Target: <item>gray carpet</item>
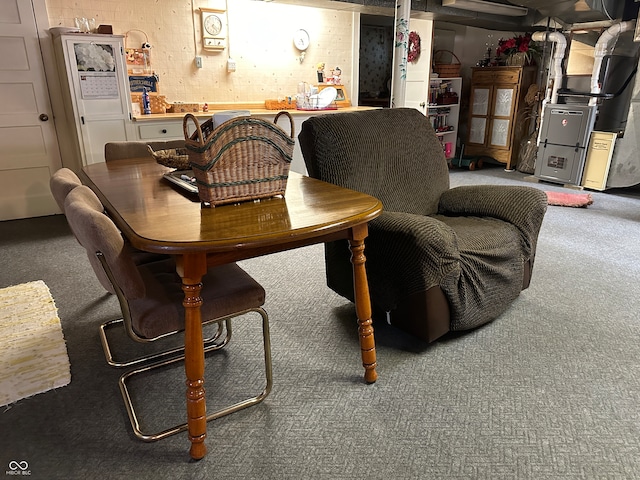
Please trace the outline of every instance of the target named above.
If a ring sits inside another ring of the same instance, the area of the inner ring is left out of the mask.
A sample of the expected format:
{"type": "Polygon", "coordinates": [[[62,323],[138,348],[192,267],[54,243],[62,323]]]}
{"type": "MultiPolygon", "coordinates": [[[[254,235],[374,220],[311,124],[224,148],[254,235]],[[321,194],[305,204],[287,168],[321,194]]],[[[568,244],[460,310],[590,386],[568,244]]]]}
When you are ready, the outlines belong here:
{"type": "MultiPolygon", "coordinates": [[[[96,325],[119,314],[116,300],[103,293],[80,246],[70,234],[63,216],[0,223],[0,287],[40,279],[48,285],[59,309],[72,368],[71,385],[21,401],[0,412],[0,462],[8,477],[19,462],[27,462],[31,478],[55,479],[116,478],[351,479],[640,479],[640,190],[629,189],[607,192],[592,192],[594,204],[585,209],[550,206],[543,224],[532,284],[500,318],[478,330],[450,336],[428,346],[381,322],[375,324],[380,377],[376,385],[363,384],[354,308],[325,287],[321,245],[243,262],[242,266],[266,287],[272,334],[275,385],[272,394],[261,404],[208,424],[208,456],[200,462],[189,461],[186,433],[148,445],[133,438],[116,382],[121,372],[105,365],[96,325]]],[[[244,317],[234,323],[234,338],[226,350],[207,359],[208,409],[261,389],[259,321],[244,317]]],[[[140,380],[136,389],[144,424],[153,427],[182,421],[184,384],[182,365],[140,380]]],[[[453,170],[452,185],[480,183],[500,184],[521,183],[548,190],[571,191],[557,185],[526,182],[526,175],[491,166],[479,171],[453,170]]],[[[124,355],[135,350],[116,334],[114,341],[124,355]]]]}

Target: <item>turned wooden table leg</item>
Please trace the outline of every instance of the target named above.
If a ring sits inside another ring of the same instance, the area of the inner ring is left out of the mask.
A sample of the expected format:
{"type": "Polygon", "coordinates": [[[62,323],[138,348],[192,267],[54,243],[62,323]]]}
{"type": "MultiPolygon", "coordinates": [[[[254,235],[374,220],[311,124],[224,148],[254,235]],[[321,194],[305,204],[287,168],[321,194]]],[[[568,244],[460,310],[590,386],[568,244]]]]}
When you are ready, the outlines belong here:
{"type": "Polygon", "coordinates": [[[368,283],[366,274],[364,248],[365,248],[364,241],[368,234],[367,224],[362,224],[351,229],[351,234],[349,240],[350,249],[352,254],[351,261],[353,265],[354,283],[355,302],[359,328],[358,328],[363,365],[365,369],[365,381],[368,383],[374,383],[377,379],[376,366],[377,368],[374,332],[372,324],[372,313],[368,283]]]}
{"type": "Polygon", "coordinates": [[[185,255],[177,259],[177,270],[183,281],[182,288],[185,294],[183,305],[185,309],[185,360],[187,411],[187,418],[189,439],[191,443],[190,456],[194,459],[201,459],[206,455],[207,449],[204,442],[206,437],[206,407],[204,381],[204,352],[201,313],[202,298],[200,297],[202,276],[206,273],[206,255],[202,254],[195,255],[185,255]]]}

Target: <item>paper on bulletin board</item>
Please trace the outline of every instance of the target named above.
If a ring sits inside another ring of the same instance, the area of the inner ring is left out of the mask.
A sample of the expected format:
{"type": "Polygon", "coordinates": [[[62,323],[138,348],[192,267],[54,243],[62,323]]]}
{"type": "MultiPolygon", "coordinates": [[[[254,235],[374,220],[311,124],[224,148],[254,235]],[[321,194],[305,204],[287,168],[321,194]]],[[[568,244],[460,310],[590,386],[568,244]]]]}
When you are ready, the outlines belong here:
{"type": "Polygon", "coordinates": [[[79,72],[81,94],[83,99],[119,98],[118,83],[116,72],[86,72],[79,72]]]}

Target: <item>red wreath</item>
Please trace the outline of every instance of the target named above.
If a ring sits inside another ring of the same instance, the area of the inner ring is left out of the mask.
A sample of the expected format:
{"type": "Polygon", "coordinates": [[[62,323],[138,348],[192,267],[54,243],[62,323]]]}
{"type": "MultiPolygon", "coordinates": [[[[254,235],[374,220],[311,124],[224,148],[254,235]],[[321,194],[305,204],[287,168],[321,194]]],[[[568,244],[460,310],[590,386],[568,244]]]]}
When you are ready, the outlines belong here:
{"type": "Polygon", "coordinates": [[[418,60],[421,50],[421,41],[420,37],[418,33],[412,30],[409,35],[409,48],[408,53],[407,60],[412,63],[418,60]]]}

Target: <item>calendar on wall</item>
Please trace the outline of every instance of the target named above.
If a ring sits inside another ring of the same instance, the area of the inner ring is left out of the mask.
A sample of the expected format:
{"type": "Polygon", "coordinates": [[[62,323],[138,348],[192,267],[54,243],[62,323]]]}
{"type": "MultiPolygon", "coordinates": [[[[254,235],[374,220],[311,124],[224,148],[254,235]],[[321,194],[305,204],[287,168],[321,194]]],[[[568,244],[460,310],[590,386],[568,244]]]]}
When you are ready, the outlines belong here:
{"type": "Polygon", "coordinates": [[[78,72],[82,99],[105,98],[119,98],[118,80],[115,69],[116,63],[112,45],[89,42],[79,42],[74,44],[74,49],[76,65],[78,72]]]}
{"type": "Polygon", "coordinates": [[[115,72],[79,72],[81,95],[83,99],[108,98],[118,98],[119,94],[118,84],[118,80],[115,72]]]}

